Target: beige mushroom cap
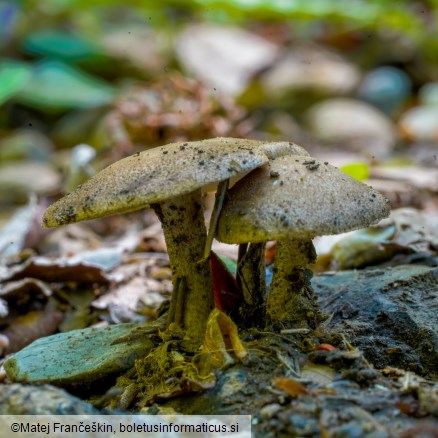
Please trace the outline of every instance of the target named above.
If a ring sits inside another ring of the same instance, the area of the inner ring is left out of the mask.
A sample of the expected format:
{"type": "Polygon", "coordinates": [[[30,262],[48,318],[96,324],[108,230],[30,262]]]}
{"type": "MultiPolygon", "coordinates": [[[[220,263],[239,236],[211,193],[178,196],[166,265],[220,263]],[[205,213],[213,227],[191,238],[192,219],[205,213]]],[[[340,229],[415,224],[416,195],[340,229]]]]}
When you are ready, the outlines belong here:
{"type": "Polygon", "coordinates": [[[389,201],[374,189],[352,178],[335,167],[310,157],[294,155],[282,157],[272,160],[269,164],[255,170],[237,183],[229,192],[229,196],[223,207],[219,221],[216,236],[218,240],[227,243],[261,242],[286,238],[312,238],[319,235],[335,234],[368,226],[389,215],[390,210],[389,201]]]}
{"type": "Polygon", "coordinates": [[[308,154],[304,149],[294,143],[284,142],[263,143],[259,141],[229,138],[217,138],[202,141],[174,143],[144,151],[125,158],[107,167],[74,191],[53,204],[47,209],[43,218],[43,225],[47,227],[55,227],[83,220],[87,220],[135,210],[181,195],[246,172],[267,163],[272,157],[290,153],[308,154]]]}

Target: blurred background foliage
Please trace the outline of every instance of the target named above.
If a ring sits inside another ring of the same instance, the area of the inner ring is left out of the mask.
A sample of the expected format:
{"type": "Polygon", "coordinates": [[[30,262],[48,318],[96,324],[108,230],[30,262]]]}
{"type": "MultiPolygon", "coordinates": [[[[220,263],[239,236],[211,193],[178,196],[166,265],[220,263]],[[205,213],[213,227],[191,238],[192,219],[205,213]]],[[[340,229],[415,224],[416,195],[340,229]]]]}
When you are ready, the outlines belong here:
{"type": "MultiPolygon", "coordinates": [[[[321,145],[350,144],[347,171],[362,180],[369,175],[368,164],[374,160],[387,160],[397,151],[421,143],[427,150],[435,148],[438,137],[438,0],[408,1],[380,0],[187,0],[143,1],[81,0],[0,0],[0,184],[11,189],[15,184],[4,176],[12,174],[19,194],[29,190],[52,195],[72,188],[96,169],[137,150],[179,139],[191,140],[219,135],[246,136],[260,138],[285,138],[301,142],[318,152],[321,145]],[[17,160],[36,169],[35,162],[50,164],[43,171],[46,178],[52,171],[53,190],[35,188],[37,175],[22,188],[28,172],[18,173],[17,160]],[[350,113],[358,114],[354,122],[339,123],[350,113]]],[[[0,197],[0,206],[22,202],[26,197],[4,192],[0,197]]]]}

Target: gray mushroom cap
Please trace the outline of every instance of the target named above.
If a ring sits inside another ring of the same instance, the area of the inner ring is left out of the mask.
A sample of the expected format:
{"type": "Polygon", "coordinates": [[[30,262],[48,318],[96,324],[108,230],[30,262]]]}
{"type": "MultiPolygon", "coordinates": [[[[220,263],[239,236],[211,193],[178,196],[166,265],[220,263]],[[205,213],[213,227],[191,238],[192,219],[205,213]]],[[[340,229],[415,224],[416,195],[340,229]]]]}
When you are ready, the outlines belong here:
{"type": "Polygon", "coordinates": [[[229,138],[216,138],[202,141],[174,143],[144,151],[125,158],[107,167],[74,191],[53,204],[46,210],[43,220],[44,227],[55,227],[83,220],[93,219],[119,213],[133,211],[177,196],[186,194],[201,188],[252,170],[268,162],[270,158],[292,153],[308,154],[305,150],[294,143],[284,142],[263,143],[259,141],[229,138]]]}
{"type": "Polygon", "coordinates": [[[255,170],[242,179],[229,191],[228,198],[223,207],[217,228],[216,239],[226,243],[261,242],[286,238],[312,238],[319,235],[335,234],[368,226],[389,215],[390,209],[389,201],[377,191],[363,183],[356,180],[334,167],[311,157],[294,155],[282,157],[272,160],[269,164],[255,170]]]}

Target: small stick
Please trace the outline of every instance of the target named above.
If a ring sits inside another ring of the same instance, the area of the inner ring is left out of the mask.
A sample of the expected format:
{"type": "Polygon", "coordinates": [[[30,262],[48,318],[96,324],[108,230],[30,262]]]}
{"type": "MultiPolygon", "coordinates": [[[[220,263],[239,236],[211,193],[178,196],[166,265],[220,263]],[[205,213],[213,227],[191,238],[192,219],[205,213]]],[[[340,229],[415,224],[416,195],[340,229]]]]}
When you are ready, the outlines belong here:
{"type": "Polygon", "coordinates": [[[203,262],[208,259],[210,254],[212,244],[216,231],[218,222],[222,208],[229,185],[229,179],[221,181],[218,185],[215,202],[211,217],[204,252],[204,258],[197,263],[203,262]]]}
{"type": "Polygon", "coordinates": [[[291,366],[289,362],[281,353],[277,352],[276,351],[276,355],[277,357],[280,361],[290,372],[298,377],[301,377],[299,372],[298,372],[291,366]]]}
{"type": "Polygon", "coordinates": [[[282,329],[280,332],[280,334],[306,334],[310,333],[311,330],[307,328],[293,328],[289,329],[282,329]]]}

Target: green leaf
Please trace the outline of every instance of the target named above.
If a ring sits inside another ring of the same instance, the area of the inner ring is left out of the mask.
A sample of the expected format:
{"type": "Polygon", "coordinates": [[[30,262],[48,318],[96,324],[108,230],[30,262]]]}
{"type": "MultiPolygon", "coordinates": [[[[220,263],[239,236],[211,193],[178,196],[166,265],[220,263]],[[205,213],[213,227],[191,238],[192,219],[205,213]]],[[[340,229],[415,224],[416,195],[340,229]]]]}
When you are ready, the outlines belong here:
{"type": "Polygon", "coordinates": [[[358,163],[350,163],[346,165],[340,167],[340,171],[341,170],[346,173],[353,178],[357,180],[362,181],[368,179],[370,173],[368,164],[360,162],[356,162],[358,163]]]}
{"type": "Polygon", "coordinates": [[[24,63],[9,61],[0,62],[0,105],[18,93],[25,85],[30,78],[31,74],[31,67],[24,63]]]}
{"type": "Polygon", "coordinates": [[[40,55],[50,57],[55,57],[67,61],[72,61],[96,59],[104,56],[104,52],[97,45],[86,39],[81,37],[56,30],[48,30],[30,34],[23,40],[22,45],[23,51],[35,55],[40,55]]]}
{"type": "Polygon", "coordinates": [[[61,111],[76,108],[87,108],[99,106],[110,103],[114,95],[114,88],[104,82],[84,73],[77,69],[57,61],[44,61],[38,64],[32,77],[17,96],[18,101],[28,106],[42,110],[53,111],[61,111]]]}

